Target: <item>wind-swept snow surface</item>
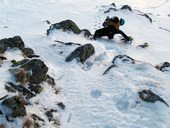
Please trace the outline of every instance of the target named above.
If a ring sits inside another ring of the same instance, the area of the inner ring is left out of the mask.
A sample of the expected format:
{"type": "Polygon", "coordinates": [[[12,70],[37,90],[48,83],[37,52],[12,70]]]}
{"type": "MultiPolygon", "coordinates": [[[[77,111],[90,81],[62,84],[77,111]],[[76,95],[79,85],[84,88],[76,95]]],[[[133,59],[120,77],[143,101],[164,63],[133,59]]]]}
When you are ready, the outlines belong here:
{"type": "MultiPolygon", "coordinates": [[[[39,55],[49,68],[49,73],[55,80],[61,91],[57,96],[53,96],[51,89],[46,86],[44,91],[35,99],[31,99],[32,102],[38,100],[41,106],[35,107],[26,107],[28,112],[36,112],[43,116],[40,110],[44,107],[55,107],[55,103],[61,100],[66,106],[65,110],[59,111],[61,120],[61,128],[169,128],[170,124],[170,109],[164,104],[160,102],[152,103],[148,103],[141,100],[138,95],[138,92],[144,89],[149,89],[159,95],[170,105],[170,73],[157,70],[154,66],[164,62],[170,62],[170,31],[170,10],[170,1],[166,0],[147,0],[143,2],[140,0],[82,0],[41,0],[37,1],[33,0],[0,0],[0,38],[5,38],[12,37],[19,34],[23,39],[26,45],[34,50],[35,54],[39,55]],[[120,40],[121,36],[117,35],[111,40],[104,38],[95,41],[87,39],[81,35],[77,35],[57,30],[46,36],[46,31],[50,26],[44,21],[49,20],[52,24],[69,19],[73,20],[81,29],[88,28],[93,34],[96,29],[102,28],[102,24],[107,16],[118,16],[124,18],[126,22],[120,29],[133,38],[132,44],[125,44],[120,40]],[[75,60],[69,62],[65,62],[66,57],[75,49],[79,46],[75,45],[67,46],[54,41],[73,42],[83,44],[91,43],[95,48],[95,54],[88,59],[84,64],[79,63],[75,60]],[[115,66],[106,75],[102,75],[108,67],[112,65],[112,59],[118,55],[127,55],[138,61],[135,64],[131,63],[123,63],[118,61],[115,66]],[[108,13],[104,13],[110,6],[114,1],[118,10],[114,12],[113,10],[108,13]],[[126,10],[119,10],[125,4],[131,5],[133,12],[126,10]],[[152,19],[154,23],[150,23],[146,17],[139,15],[147,13],[152,19]],[[144,49],[137,46],[147,42],[149,47],[144,49]]],[[[7,73],[10,60],[14,59],[19,60],[23,59],[20,52],[16,50],[8,50],[5,54],[8,60],[3,63],[0,68],[1,85],[0,97],[4,96],[7,92],[4,88],[4,83],[13,78],[7,73]]],[[[22,128],[19,118],[18,122],[13,125],[6,125],[9,127],[15,127],[22,128]]],[[[48,123],[41,127],[50,128],[56,127],[48,123]]]]}

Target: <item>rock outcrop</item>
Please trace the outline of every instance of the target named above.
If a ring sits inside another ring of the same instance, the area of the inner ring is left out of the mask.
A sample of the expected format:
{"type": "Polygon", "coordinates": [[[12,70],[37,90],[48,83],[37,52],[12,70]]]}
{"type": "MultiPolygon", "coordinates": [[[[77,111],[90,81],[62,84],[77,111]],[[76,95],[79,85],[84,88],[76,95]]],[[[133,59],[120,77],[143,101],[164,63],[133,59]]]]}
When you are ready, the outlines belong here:
{"type": "Polygon", "coordinates": [[[67,56],[65,61],[68,62],[69,62],[76,58],[76,59],[82,63],[83,63],[91,56],[95,53],[95,50],[92,44],[87,44],[83,45],[77,48],[68,56],[67,56]]]}

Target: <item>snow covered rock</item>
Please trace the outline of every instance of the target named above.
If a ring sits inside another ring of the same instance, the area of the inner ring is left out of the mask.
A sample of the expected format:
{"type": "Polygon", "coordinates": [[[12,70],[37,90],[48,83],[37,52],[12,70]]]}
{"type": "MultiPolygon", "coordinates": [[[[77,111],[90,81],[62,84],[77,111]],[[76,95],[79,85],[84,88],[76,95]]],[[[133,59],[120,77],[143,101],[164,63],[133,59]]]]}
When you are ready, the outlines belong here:
{"type": "Polygon", "coordinates": [[[95,50],[92,44],[87,44],[83,45],[77,48],[68,56],[67,56],[65,61],[68,62],[72,61],[74,58],[75,58],[82,63],[83,63],[91,56],[95,53],[95,50]]]}
{"type": "Polygon", "coordinates": [[[117,4],[113,3],[110,5],[116,7],[116,5],[117,4]]]}
{"type": "Polygon", "coordinates": [[[32,92],[37,93],[35,94],[39,94],[43,89],[40,85],[37,85],[29,84],[29,87],[28,87],[31,91],[32,92]]]}
{"type": "Polygon", "coordinates": [[[47,75],[46,77],[46,81],[48,84],[53,86],[56,85],[55,82],[54,78],[50,77],[52,76],[47,75]]]}
{"type": "Polygon", "coordinates": [[[6,51],[8,47],[11,48],[18,48],[22,50],[25,46],[23,41],[20,36],[16,36],[12,38],[8,38],[2,39],[0,41],[0,53],[2,53],[6,51]]]}
{"type": "Polygon", "coordinates": [[[112,62],[113,64],[118,65],[122,63],[128,63],[135,64],[135,60],[132,58],[126,55],[119,55],[115,57],[112,62]]]}
{"type": "Polygon", "coordinates": [[[128,5],[123,5],[121,8],[121,10],[128,10],[132,12],[132,8],[128,5]]]}
{"type": "Polygon", "coordinates": [[[2,105],[4,105],[10,108],[11,109],[11,113],[12,117],[16,118],[17,117],[21,117],[26,116],[26,110],[24,104],[24,102],[17,96],[16,96],[9,98],[5,99],[2,103],[2,105]]]}
{"type": "Polygon", "coordinates": [[[24,59],[20,61],[13,60],[11,61],[12,63],[12,67],[16,67],[17,66],[22,65],[30,60],[28,59],[24,59]]]}
{"type": "Polygon", "coordinates": [[[22,53],[26,56],[35,54],[34,53],[34,51],[30,48],[26,48],[22,49],[22,53]]]}
{"type": "Polygon", "coordinates": [[[152,22],[152,18],[147,14],[139,14],[142,16],[146,17],[150,22],[151,24],[152,22]]]}
{"type": "Polygon", "coordinates": [[[11,72],[15,75],[17,83],[18,82],[20,82],[24,84],[24,83],[29,82],[33,84],[38,84],[45,80],[46,78],[46,74],[48,70],[48,68],[44,63],[42,60],[37,59],[27,60],[29,59],[24,59],[24,60],[16,62],[15,60],[11,61],[13,62],[13,67],[18,66],[20,66],[20,68],[10,69],[11,72]]]}
{"type": "Polygon", "coordinates": [[[83,34],[85,38],[86,37],[92,36],[91,35],[91,34],[89,30],[87,29],[83,29],[81,30],[76,24],[76,23],[71,20],[64,20],[66,21],[62,21],[58,23],[52,24],[48,30],[47,31],[47,35],[49,35],[51,31],[55,30],[56,29],[63,29],[61,30],[66,31],[73,32],[75,34],[83,34]]]}
{"type": "Polygon", "coordinates": [[[166,71],[170,72],[170,63],[168,62],[164,62],[164,63],[157,65],[156,68],[163,72],[167,72],[166,71]]]}
{"type": "Polygon", "coordinates": [[[92,36],[92,35],[88,29],[82,29],[80,33],[81,34],[85,35],[84,36],[84,37],[88,37],[92,36]]]}
{"type": "Polygon", "coordinates": [[[22,85],[17,85],[11,82],[7,82],[5,86],[6,86],[7,91],[14,92],[15,91],[16,92],[17,91],[21,93],[25,96],[26,96],[26,99],[29,99],[35,96],[37,96],[28,89],[22,85]]]}
{"type": "Polygon", "coordinates": [[[57,29],[62,29],[64,31],[70,31],[76,34],[79,34],[81,31],[79,27],[71,20],[64,20],[66,21],[62,21],[58,23],[52,24],[48,30],[47,31],[47,35],[49,35],[52,30],[57,29]]]}
{"type": "Polygon", "coordinates": [[[48,68],[44,63],[42,60],[38,59],[35,59],[31,60],[28,62],[22,65],[21,68],[23,68],[27,71],[29,71],[27,72],[31,71],[31,73],[29,77],[29,82],[33,84],[39,84],[46,79],[46,74],[48,70],[48,68]]]}
{"type": "Polygon", "coordinates": [[[140,98],[145,101],[148,102],[155,103],[153,102],[159,101],[165,104],[169,107],[169,105],[159,96],[154,93],[150,90],[143,90],[139,92],[138,93],[140,98]]]}
{"type": "Polygon", "coordinates": [[[138,47],[145,48],[149,47],[148,43],[145,43],[141,45],[136,46],[138,47]]]}
{"type": "Polygon", "coordinates": [[[20,82],[22,85],[28,82],[29,80],[29,73],[28,72],[23,69],[25,68],[18,68],[14,69],[9,69],[9,70],[13,75],[14,73],[15,79],[16,77],[16,82],[20,82]]]}

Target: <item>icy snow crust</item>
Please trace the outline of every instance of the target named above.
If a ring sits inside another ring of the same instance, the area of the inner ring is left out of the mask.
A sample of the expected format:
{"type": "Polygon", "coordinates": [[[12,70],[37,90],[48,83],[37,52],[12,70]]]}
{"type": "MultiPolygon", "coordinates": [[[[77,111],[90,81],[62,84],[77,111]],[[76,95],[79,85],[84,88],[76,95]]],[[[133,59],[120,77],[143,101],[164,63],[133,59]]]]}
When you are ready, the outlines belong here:
{"type": "MultiPolygon", "coordinates": [[[[58,101],[62,101],[66,106],[65,111],[60,111],[61,124],[61,128],[169,128],[170,124],[170,108],[159,102],[153,103],[147,103],[139,99],[137,92],[143,89],[150,89],[165,99],[165,101],[170,105],[170,73],[157,70],[154,66],[165,61],[170,62],[170,43],[169,32],[159,29],[159,26],[170,30],[170,19],[169,14],[170,2],[167,0],[146,0],[143,2],[140,0],[116,0],[114,1],[118,8],[125,4],[130,5],[134,11],[133,13],[126,10],[112,11],[109,13],[103,13],[113,1],[111,0],[36,0],[0,0],[0,38],[5,38],[12,37],[19,34],[23,39],[26,45],[34,50],[36,55],[40,55],[42,60],[46,63],[49,68],[49,74],[56,79],[57,86],[62,88],[59,95],[54,95],[51,88],[45,85],[43,92],[35,98],[31,99],[32,104],[37,101],[41,104],[38,106],[30,106],[26,107],[27,111],[35,113],[43,118],[41,110],[44,108],[49,108],[54,107],[58,101]],[[56,23],[67,19],[71,19],[81,28],[87,28],[93,33],[97,29],[102,27],[102,24],[106,16],[116,16],[125,18],[126,23],[121,29],[126,33],[134,38],[132,45],[126,45],[120,40],[120,36],[116,36],[112,41],[105,38],[95,41],[89,40],[80,35],[75,35],[71,33],[67,33],[60,31],[54,31],[50,36],[46,36],[46,31],[50,26],[43,21],[48,20],[52,23],[56,23]],[[74,61],[66,63],[65,59],[78,45],[67,46],[54,42],[56,40],[67,42],[73,42],[82,44],[91,43],[95,48],[96,53],[83,65],[74,61]],[[128,63],[118,63],[118,66],[111,69],[106,75],[102,75],[105,70],[111,65],[114,57],[120,54],[125,54],[138,61],[134,64],[128,63]],[[139,11],[152,14],[148,15],[153,19],[152,25],[148,19],[139,15],[139,11]],[[150,45],[145,50],[137,46],[146,42],[150,45]]],[[[3,83],[15,79],[9,73],[8,69],[10,65],[10,60],[14,59],[19,60],[23,59],[19,50],[9,50],[4,54],[8,58],[0,68],[0,95],[1,97],[7,94],[3,83]]],[[[7,122],[7,127],[11,128],[14,127],[21,128],[22,119],[18,119],[16,123],[11,124],[7,122]]],[[[54,126],[49,123],[41,127],[46,128],[53,128],[54,126]]]]}

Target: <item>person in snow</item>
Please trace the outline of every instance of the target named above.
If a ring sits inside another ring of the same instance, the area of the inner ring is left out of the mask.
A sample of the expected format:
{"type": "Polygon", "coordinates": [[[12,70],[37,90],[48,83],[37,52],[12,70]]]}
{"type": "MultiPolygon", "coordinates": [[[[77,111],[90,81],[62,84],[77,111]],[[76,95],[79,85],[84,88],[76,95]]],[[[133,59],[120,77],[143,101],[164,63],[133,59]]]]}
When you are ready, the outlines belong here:
{"type": "Polygon", "coordinates": [[[115,17],[111,18],[107,17],[103,24],[104,28],[103,28],[96,30],[94,35],[93,38],[95,40],[98,38],[105,36],[106,36],[110,39],[113,39],[114,35],[117,34],[121,34],[125,39],[125,41],[130,41],[131,39],[131,38],[127,36],[124,32],[119,29],[119,27],[124,25],[125,21],[125,20],[121,18],[120,21],[118,17],[115,17]]]}

